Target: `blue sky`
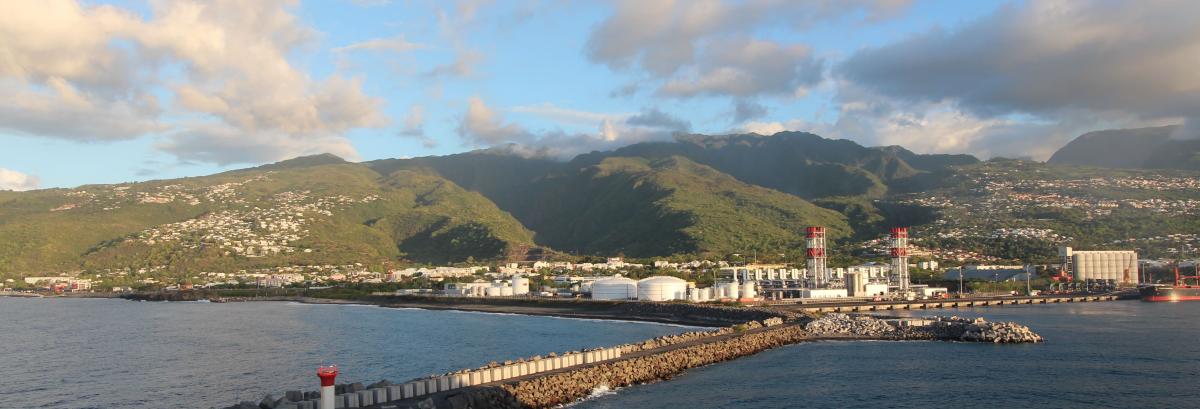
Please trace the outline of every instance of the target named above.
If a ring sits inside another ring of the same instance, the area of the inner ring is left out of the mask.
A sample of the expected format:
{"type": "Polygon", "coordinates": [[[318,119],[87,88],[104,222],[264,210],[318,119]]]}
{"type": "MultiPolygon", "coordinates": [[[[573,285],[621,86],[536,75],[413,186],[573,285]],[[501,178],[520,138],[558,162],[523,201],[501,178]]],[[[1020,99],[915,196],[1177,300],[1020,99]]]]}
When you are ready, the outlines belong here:
{"type": "Polygon", "coordinates": [[[647,140],[667,140],[679,132],[709,133],[807,131],[870,145],[901,144],[915,151],[1044,158],[1078,133],[1108,127],[1180,123],[1193,116],[1196,88],[1174,68],[1181,60],[1150,61],[1137,76],[1119,66],[1057,92],[1028,77],[1053,85],[1057,78],[1077,78],[1059,54],[1093,62],[1100,47],[1133,47],[1157,40],[1168,46],[1157,55],[1194,46],[1195,32],[1182,21],[1160,20],[1165,26],[1143,31],[1122,16],[1158,17],[1175,15],[1189,3],[1115,6],[1107,2],[902,1],[523,1],[184,1],[54,1],[9,3],[0,20],[0,80],[0,87],[12,98],[0,106],[0,189],[46,188],[200,175],[326,151],[354,160],[441,155],[514,142],[526,153],[560,157],[647,140]],[[1144,75],[1161,79],[1160,95],[1133,95],[1112,83],[1146,81],[1144,75]],[[1114,44],[1106,32],[1146,36],[1114,44]],[[1170,106],[1169,101],[1189,101],[1182,107],[1170,106]]]}

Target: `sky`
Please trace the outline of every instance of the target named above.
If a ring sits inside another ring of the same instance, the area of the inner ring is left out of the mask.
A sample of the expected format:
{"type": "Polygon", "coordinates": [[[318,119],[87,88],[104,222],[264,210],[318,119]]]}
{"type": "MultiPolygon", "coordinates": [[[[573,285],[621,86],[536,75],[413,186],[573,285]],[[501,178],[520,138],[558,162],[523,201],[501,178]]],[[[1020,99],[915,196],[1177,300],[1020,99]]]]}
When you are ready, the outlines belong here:
{"type": "Polygon", "coordinates": [[[498,146],[523,154],[563,158],[644,141],[664,141],[682,133],[726,134],[804,131],[870,145],[901,145],[920,153],[968,153],[983,158],[1002,156],[1043,160],[1075,136],[1093,130],[1181,124],[1177,138],[1196,138],[1200,129],[1200,57],[1200,1],[1152,1],[692,0],[580,1],[198,0],[0,0],[0,147],[0,190],[25,190],[203,175],[311,154],[332,153],[351,161],[441,155],[498,146]]]}

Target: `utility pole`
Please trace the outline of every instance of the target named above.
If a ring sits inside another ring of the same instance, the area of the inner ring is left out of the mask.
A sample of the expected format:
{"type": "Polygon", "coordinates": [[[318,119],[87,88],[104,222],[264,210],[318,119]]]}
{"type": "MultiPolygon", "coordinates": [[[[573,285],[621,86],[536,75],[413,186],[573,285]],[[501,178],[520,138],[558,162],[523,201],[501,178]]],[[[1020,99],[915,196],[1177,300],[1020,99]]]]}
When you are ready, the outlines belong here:
{"type": "Polygon", "coordinates": [[[963,270],[961,264],[958,268],[960,285],[959,288],[959,296],[961,297],[963,293],[963,270]]]}
{"type": "Polygon", "coordinates": [[[1026,294],[1027,296],[1032,294],[1031,289],[1031,277],[1036,268],[1032,264],[1027,267],[1026,275],[1027,281],[1026,279],[1027,289],[1026,294]]]}

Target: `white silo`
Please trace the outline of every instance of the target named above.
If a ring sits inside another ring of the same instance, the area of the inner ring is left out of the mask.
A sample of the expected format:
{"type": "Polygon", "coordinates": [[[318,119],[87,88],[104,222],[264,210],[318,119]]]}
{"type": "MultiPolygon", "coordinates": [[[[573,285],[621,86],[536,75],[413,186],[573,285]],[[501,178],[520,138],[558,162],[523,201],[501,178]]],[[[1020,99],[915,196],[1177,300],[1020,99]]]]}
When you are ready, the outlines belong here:
{"type": "Polygon", "coordinates": [[[741,297],[739,298],[744,298],[748,299],[757,297],[756,282],[752,281],[748,281],[743,283],[741,287],[741,297]]]}
{"type": "Polygon", "coordinates": [[[735,300],[739,298],[739,285],[736,281],[734,282],[721,284],[724,289],[724,296],[735,300]]]}
{"type": "Polygon", "coordinates": [[[638,300],[647,301],[667,301],[671,300],[686,299],[687,282],[679,278],[668,276],[656,276],[640,280],[637,284],[637,296],[638,300]]]}
{"type": "Polygon", "coordinates": [[[635,299],[638,294],[638,281],[616,275],[615,276],[594,281],[591,286],[591,290],[592,298],[598,300],[622,300],[635,299]]]}
{"type": "Polygon", "coordinates": [[[512,291],[513,295],[527,295],[529,292],[530,284],[530,280],[526,277],[516,275],[511,278],[512,287],[512,291]]]}

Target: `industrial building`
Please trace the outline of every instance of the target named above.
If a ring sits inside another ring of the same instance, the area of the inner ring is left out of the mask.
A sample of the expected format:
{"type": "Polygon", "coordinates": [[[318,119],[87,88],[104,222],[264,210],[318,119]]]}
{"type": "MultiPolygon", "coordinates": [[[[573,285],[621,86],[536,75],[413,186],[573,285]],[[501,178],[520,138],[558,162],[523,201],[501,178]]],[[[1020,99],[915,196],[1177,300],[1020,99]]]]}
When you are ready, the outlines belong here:
{"type": "Polygon", "coordinates": [[[1074,250],[1070,247],[1061,247],[1059,253],[1074,282],[1082,283],[1097,282],[1126,286],[1137,285],[1139,281],[1138,259],[1136,251],[1080,251],[1074,250]]]}
{"type": "Polygon", "coordinates": [[[995,282],[1010,281],[1023,281],[1030,277],[1034,270],[1032,265],[968,265],[960,268],[954,268],[946,270],[943,276],[946,279],[956,280],[960,279],[967,280],[978,280],[995,282]]]}
{"type": "Polygon", "coordinates": [[[514,296],[523,296],[529,294],[529,290],[530,282],[528,278],[520,276],[514,276],[509,280],[498,280],[489,282],[484,280],[478,280],[468,283],[446,283],[442,294],[452,296],[479,297],[514,296]]]}

